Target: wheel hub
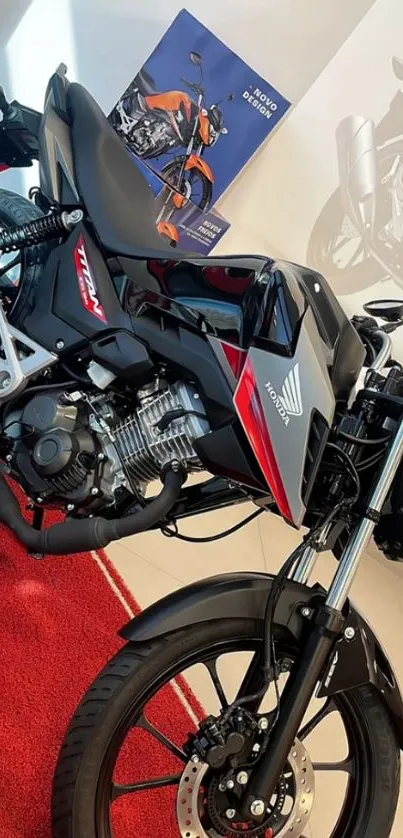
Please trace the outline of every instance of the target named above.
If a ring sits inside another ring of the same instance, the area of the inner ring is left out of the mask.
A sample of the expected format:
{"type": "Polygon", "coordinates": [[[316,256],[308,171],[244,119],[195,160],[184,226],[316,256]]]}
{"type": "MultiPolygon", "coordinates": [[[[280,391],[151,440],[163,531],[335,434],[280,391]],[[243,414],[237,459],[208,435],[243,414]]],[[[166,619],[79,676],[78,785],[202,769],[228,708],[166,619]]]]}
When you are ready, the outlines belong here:
{"type": "Polygon", "coordinates": [[[315,779],[312,763],[302,742],[296,740],[289,755],[286,768],[262,824],[245,824],[237,813],[236,807],[237,799],[222,790],[219,777],[215,774],[209,779],[210,766],[205,762],[195,764],[191,761],[187,764],[180,781],[177,800],[177,817],[181,838],[220,838],[224,836],[250,838],[261,835],[277,838],[301,838],[310,817],[314,803],[315,779]]]}

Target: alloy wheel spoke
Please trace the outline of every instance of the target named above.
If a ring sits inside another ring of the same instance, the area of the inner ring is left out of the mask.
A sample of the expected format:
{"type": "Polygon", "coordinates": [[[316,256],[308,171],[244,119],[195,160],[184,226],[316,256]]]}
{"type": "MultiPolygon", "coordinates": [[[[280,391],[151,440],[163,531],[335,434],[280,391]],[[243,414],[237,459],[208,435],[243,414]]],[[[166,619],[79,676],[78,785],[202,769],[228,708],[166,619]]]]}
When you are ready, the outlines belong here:
{"type": "Polygon", "coordinates": [[[173,775],[146,780],[132,784],[121,784],[113,782],[112,787],[111,800],[112,802],[122,796],[148,790],[167,787],[177,785],[179,785],[181,778],[181,773],[173,775]]]}
{"type": "Polygon", "coordinates": [[[332,256],[336,256],[337,253],[350,242],[349,237],[345,236],[339,237],[335,240],[333,240],[329,255],[332,256]]]}
{"type": "Polygon", "coordinates": [[[7,263],[4,266],[0,267],[0,277],[16,266],[21,263],[21,256],[19,253],[15,258],[11,260],[7,263]]]}
{"type": "Polygon", "coordinates": [[[356,248],[356,249],[348,261],[347,265],[345,266],[346,268],[351,267],[353,266],[361,254],[364,254],[364,245],[361,241],[356,248]]]}
{"type": "Polygon", "coordinates": [[[217,667],[217,658],[203,663],[208,671],[216,691],[219,700],[221,704],[221,709],[226,709],[229,705],[224,689],[218,674],[217,667]]]}
{"type": "Polygon", "coordinates": [[[175,756],[181,761],[186,763],[188,759],[184,751],[173,742],[147,719],[143,713],[137,722],[136,725],[149,733],[175,756]]]}
{"type": "Polygon", "coordinates": [[[348,774],[352,776],[354,773],[354,758],[350,756],[344,760],[332,763],[325,762],[321,762],[313,763],[313,767],[314,771],[331,772],[343,772],[348,774]]]}
{"type": "MultiPolygon", "coordinates": [[[[344,269],[351,267],[355,264],[360,256],[365,254],[365,250],[364,243],[360,240],[357,245],[351,256],[347,257],[347,260],[344,266],[344,269]]],[[[331,258],[336,259],[338,254],[353,240],[345,238],[341,242],[339,241],[334,245],[329,254],[331,258]]]]}
{"type": "Polygon", "coordinates": [[[336,706],[332,697],[329,697],[323,706],[298,733],[298,739],[303,742],[329,714],[336,711],[336,706]]]}
{"type": "MultiPolygon", "coordinates": [[[[251,695],[258,694],[264,686],[266,680],[263,669],[262,655],[260,651],[254,653],[237,694],[236,700],[251,695]]],[[[263,699],[263,695],[257,699],[244,705],[250,712],[257,712],[263,699]]]]}

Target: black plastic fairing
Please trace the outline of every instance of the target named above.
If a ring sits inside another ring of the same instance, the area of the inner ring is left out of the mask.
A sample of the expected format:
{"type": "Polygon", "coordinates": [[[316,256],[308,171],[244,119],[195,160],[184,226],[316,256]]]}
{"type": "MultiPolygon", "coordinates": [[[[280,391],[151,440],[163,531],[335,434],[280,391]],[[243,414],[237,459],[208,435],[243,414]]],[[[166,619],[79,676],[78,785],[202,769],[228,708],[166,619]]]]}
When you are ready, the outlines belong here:
{"type": "Polygon", "coordinates": [[[235,482],[267,493],[267,485],[248,441],[239,422],[234,421],[200,438],[194,442],[194,448],[205,468],[215,475],[221,475],[235,482]]]}
{"type": "Polygon", "coordinates": [[[288,356],[294,355],[301,322],[306,310],[307,304],[296,277],[287,264],[275,263],[267,273],[262,304],[254,325],[253,340],[254,345],[272,353],[288,356]]]}
{"type": "Polygon", "coordinates": [[[62,342],[65,351],[79,350],[94,338],[98,338],[101,333],[116,330],[126,330],[132,334],[132,327],[130,318],[122,309],[106,263],[98,247],[84,224],[79,224],[64,244],[58,246],[51,253],[43,272],[40,285],[34,293],[32,311],[21,324],[28,334],[47,348],[53,350],[62,342]],[[106,319],[101,319],[85,306],[83,299],[83,293],[80,283],[89,275],[91,284],[89,290],[101,306],[106,319]],[[81,274],[83,266],[80,262],[80,258],[85,258],[84,269],[87,273],[84,278],[81,274]]]}
{"type": "Polygon", "coordinates": [[[266,284],[261,278],[269,261],[261,257],[245,256],[211,257],[207,259],[201,259],[195,256],[180,260],[171,258],[166,260],[149,259],[145,262],[134,259],[119,258],[119,262],[128,279],[124,306],[134,318],[148,302],[166,311],[181,312],[181,317],[189,319],[189,313],[193,313],[194,322],[219,338],[241,346],[248,346],[252,339],[256,322],[260,315],[266,284]]]}
{"type": "Polygon", "coordinates": [[[308,304],[312,308],[319,331],[323,341],[333,352],[333,359],[331,367],[331,378],[336,400],[347,400],[357,380],[365,359],[365,349],[358,334],[326,280],[321,274],[305,267],[292,264],[291,268],[296,275],[299,284],[308,304]]]}
{"type": "Polygon", "coordinates": [[[221,415],[221,422],[228,421],[235,416],[231,389],[225,376],[218,363],[214,353],[205,337],[202,333],[198,334],[182,325],[166,322],[161,325],[161,319],[147,316],[132,318],[132,327],[135,335],[168,365],[186,378],[190,377],[199,384],[204,398],[216,412],[218,422],[221,415]]]}

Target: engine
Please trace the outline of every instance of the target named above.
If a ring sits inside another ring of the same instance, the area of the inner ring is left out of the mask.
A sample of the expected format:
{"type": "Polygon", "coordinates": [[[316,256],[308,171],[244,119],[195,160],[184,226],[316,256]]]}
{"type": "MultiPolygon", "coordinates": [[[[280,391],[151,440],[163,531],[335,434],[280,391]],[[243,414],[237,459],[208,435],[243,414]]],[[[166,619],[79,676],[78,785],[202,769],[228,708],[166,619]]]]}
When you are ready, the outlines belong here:
{"type": "Polygon", "coordinates": [[[176,139],[173,138],[172,131],[168,123],[159,119],[150,117],[142,117],[138,122],[132,131],[130,137],[131,143],[137,154],[141,157],[163,153],[169,146],[176,145],[176,139]]]}
{"type": "Polygon", "coordinates": [[[103,395],[89,396],[79,392],[50,391],[38,393],[21,408],[8,414],[3,429],[11,447],[7,460],[11,470],[30,497],[37,501],[64,507],[69,511],[87,515],[110,506],[115,506],[124,499],[144,494],[148,484],[159,477],[165,466],[174,460],[180,461],[188,472],[201,470],[202,466],[193,447],[194,441],[210,431],[204,406],[195,388],[183,382],[170,385],[155,380],[149,387],[137,392],[138,408],[125,418],[110,396],[103,395]]]}

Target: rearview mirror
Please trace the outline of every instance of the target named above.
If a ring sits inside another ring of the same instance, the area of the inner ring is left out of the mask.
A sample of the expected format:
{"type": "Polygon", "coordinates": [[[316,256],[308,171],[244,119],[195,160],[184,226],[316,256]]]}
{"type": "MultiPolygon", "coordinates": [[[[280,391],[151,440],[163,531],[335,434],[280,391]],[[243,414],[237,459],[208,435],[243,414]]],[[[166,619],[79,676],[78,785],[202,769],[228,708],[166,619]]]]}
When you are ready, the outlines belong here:
{"type": "Polygon", "coordinates": [[[200,53],[193,51],[191,51],[189,55],[190,59],[191,62],[196,65],[200,65],[202,62],[202,57],[200,53]]]}
{"type": "Polygon", "coordinates": [[[371,316],[380,318],[388,322],[398,322],[403,316],[403,300],[391,299],[384,300],[377,300],[371,301],[364,305],[364,310],[371,316]]]}

